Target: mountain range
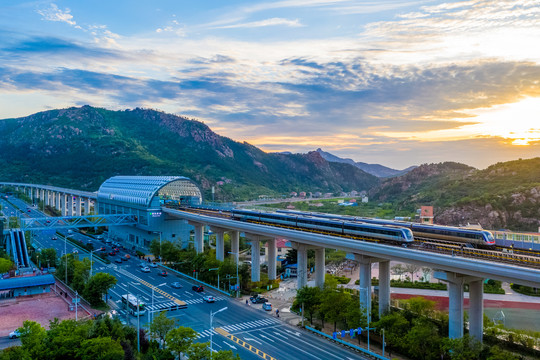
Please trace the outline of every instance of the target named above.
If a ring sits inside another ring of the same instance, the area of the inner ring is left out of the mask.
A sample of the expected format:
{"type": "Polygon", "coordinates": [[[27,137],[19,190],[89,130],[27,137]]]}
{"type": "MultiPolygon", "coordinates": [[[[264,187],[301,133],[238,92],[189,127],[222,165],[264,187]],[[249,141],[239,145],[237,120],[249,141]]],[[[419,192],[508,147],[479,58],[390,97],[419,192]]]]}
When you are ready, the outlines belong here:
{"type": "Polygon", "coordinates": [[[348,164],[327,161],[317,151],[304,154],[287,154],[267,153],[245,142],[240,142],[218,135],[202,122],[154,110],[137,108],[132,110],[114,111],[87,106],[41,112],[21,118],[0,120],[0,161],[0,178],[5,181],[32,182],[96,191],[104,180],[115,175],[182,175],[193,179],[208,195],[212,186],[215,186],[217,199],[226,201],[246,199],[258,194],[275,195],[292,191],[311,191],[332,192],[369,190],[379,182],[378,178],[348,164]]]}
{"type": "Polygon", "coordinates": [[[348,158],[344,159],[324,151],[320,147],[316,151],[325,159],[330,162],[336,162],[349,164],[354,166],[368,173],[380,178],[383,178],[399,176],[407,173],[417,167],[416,166],[412,166],[402,170],[397,170],[378,164],[369,164],[362,162],[356,162],[353,160],[348,158]]]}
{"type": "Polygon", "coordinates": [[[214,185],[216,200],[227,201],[252,199],[260,195],[278,196],[293,191],[319,192],[367,191],[371,202],[391,204],[395,211],[412,213],[422,205],[434,205],[436,223],[455,225],[464,225],[469,222],[479,223],[487,229],[508,228],[516,230],[537,231],[540,223],[540,158],[497,163],[482,171],[463,164],[450,162],[427,164],[401,170],[390,169],[381,165],[361,163],[348,159],[343,159],[319,149],[303,154],[281,153],[267,153],[250,144],[218,135],[202,122],[154,110],[137,108],[132,110],[114,111],[88,106],[82,106],[41,112],[25,117],[0,120],[0,180],[5,181],[37,183],[94,191],[108,178],[117,175],[182,175],[193,179],[203,191],[207,200],[214,185]]]}

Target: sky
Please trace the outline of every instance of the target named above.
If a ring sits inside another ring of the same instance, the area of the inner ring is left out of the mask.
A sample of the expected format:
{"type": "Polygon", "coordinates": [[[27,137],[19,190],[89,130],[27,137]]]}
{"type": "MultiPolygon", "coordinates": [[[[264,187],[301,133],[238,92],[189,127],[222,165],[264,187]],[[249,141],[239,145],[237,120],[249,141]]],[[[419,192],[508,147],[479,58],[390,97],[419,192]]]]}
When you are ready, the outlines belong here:
{"type": "Polygon", "coordinates": [[[285,151],[305,153],[319,148],[344,158],[402,169],[416,164],[456,161],[480,168],[502,161],[540,156],[540,0],[482,0],[460,1],[411,0],[335,0],[229,1],[140,0],[44,1],[2,0],[0,4],[0,119],[26,116],[43,110],[89,105],[115,110],[146,107],[201,120],[218,134],[252,144],[268,152],[285,151]]]}

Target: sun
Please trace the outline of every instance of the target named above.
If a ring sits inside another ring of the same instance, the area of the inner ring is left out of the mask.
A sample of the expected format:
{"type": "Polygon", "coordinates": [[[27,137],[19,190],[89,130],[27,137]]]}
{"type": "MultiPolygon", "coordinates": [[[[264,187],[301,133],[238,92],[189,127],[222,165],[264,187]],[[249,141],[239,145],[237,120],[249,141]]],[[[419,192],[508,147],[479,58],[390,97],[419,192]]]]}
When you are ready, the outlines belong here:
{"type": "Polygon", "coordinates": [[[510,141],[512,145],[523,146],[529,145],[532,142],[540,141],[540,98],[527,98],[518,102],[494,106],[489,108],[470,111],[472,114],[477,116],[473,118],[476,124],[467,126],[468,130],[483,136],[501,137],[510,141]]]}

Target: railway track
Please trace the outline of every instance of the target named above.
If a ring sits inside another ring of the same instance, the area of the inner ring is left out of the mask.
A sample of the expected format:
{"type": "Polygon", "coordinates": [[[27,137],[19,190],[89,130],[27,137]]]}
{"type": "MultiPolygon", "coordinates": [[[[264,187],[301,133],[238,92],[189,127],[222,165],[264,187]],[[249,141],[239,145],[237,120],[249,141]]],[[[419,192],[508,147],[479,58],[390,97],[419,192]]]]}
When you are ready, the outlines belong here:
{"type": "MultiPolygon", "coordinates": [[[[411,248],[424,251],[447,254],[453,256],[500,262],[521,266],[540,268],[540,252],[524,250],[498,246],[493,249],[479,249],[466,247],[466,246],[448,241],[422,237],[422,238],[416,237],[414,243],[408,246],[411,248]]],[[[264,225],[316,233],[326,235],[335,236],[363,241],[374,242],[389,244],[396,246],[394,243],[386,242],[376,238],[370,238],[346,235],[324,231],[309,229],[298,228],[284,225],[265,222],[250,222],[264,225]]],[[[187,212],[223,218],[231,218],[230,212],[226,211],[218,211],[209,209],[193,208],[182,208],[177,209],[187,212]]]]}

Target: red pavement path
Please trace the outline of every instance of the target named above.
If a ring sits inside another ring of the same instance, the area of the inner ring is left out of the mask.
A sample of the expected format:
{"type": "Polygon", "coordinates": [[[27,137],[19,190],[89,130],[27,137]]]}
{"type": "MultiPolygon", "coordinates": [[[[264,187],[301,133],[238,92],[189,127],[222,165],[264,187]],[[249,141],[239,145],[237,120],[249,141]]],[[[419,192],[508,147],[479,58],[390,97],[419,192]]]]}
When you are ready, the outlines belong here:
{"type": "MultiPolygon", "coordinates": [[[[536,303],[531,303],[512,301],[508,301],[492,300],[484,299],[484,308],[510,308],[521,309],[540,310],[540,304],[536,303]]],[[[422,297],[428,300],[435,301],[436,303],[435,308],[438,310],[448,310],[449,305],[449,301],[448,297],[430,296],[420,295],[404,294],[400,294],[392,293],[390,298],[399,300],[403,299],[407,299],[415,297],[422,297]]],[[[464,302],[464,307],[467,308],[469,307],[469,299],[465,297],[464,302]]]]}

